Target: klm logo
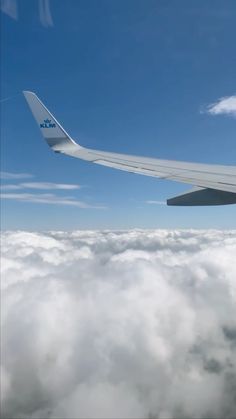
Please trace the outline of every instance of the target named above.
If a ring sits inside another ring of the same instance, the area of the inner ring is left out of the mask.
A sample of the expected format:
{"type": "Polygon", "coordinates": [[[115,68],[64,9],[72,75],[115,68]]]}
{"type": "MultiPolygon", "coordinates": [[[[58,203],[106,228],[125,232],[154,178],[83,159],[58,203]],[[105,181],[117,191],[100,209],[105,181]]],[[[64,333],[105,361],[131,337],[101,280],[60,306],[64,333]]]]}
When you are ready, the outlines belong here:
{"type": "Polygon", "coordinates": [[[51,122],[51,120],[47,119],[45,119],[43,123],[40,124],[40,128],[55,128],[56,126],[56,124],[51,122]]]}

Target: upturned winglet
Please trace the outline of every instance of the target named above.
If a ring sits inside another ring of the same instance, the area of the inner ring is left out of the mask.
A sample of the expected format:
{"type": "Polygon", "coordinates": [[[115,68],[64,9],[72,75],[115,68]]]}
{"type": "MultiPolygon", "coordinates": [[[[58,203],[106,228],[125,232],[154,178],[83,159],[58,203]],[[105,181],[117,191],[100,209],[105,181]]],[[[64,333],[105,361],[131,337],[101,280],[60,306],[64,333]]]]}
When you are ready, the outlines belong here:
{"type": "Polygon", "coordinates": [[[23,93],[43,136],[50,147],[56,152],[62,152],[67,151],[71,149],[80,147],[69,135],[46,107],[40,100],[35,93],[28,91],[23,91],[23,93]]]}

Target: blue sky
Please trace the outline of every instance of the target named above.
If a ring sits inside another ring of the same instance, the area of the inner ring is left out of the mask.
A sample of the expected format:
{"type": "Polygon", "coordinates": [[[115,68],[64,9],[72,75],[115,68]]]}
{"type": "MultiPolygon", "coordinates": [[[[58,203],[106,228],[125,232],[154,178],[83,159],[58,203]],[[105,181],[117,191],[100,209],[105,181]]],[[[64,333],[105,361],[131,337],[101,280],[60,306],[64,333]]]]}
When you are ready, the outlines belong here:
{"type": "Polygon", "coordinates": [[[3,192],[13,197],[2,200],[2,229],[32,229],[121,228],[236,228],[235,206],[194,208],[174,208],[156,204],[148,204],[147,201],[163,201],[191,188],[186,185],[121,172],[52,153],[44,142],[24,99],[21,90],[32,90],[38,95],[75,140],[88,147],[161,158],[235,165],[235,138],[236,120],[233,113],[213,115],[206,111],[208,105],[236,94],[235,78],[236,70],[236,0],[173,1],[133,0],[124,1],[96,0],[63,0],[39,1],[2,1],[1,94],[1,170],[17,176],[5,176],[2,180],[3,192]],[[77,189],[59,185],[82,185],[77,189]],[[3,185],[12,185],[11,189],[3,185]]]}

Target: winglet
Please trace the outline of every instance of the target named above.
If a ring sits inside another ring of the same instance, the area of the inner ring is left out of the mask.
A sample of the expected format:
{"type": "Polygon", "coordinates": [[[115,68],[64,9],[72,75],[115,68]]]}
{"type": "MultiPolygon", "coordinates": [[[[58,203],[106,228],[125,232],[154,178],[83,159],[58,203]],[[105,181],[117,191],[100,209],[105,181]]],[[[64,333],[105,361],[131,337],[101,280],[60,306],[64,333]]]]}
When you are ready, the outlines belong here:
{"type": "Polygon", "coordinates": [[[78,149],[80,147],[69,135],[45,106],[36,95],[35,93],[28,91],[23,91],[24,96],[41,131],[43,136],[50,147],[56,152],[63,152],[67,150],[72,149],[75,147],[78,149]]]}

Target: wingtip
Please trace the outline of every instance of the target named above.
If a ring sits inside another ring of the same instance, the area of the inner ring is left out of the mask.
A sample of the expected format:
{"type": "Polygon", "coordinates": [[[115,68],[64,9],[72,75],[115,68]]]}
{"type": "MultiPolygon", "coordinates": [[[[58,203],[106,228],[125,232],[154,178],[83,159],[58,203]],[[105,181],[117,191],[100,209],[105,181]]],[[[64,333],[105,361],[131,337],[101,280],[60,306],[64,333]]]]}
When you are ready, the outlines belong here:
{"type": "Polygon", "coordinates": [[[25,90],[22,91],[25,96],[28,94],[33,95],[35,95],[35,93],[31,91],[25,90]]]}

